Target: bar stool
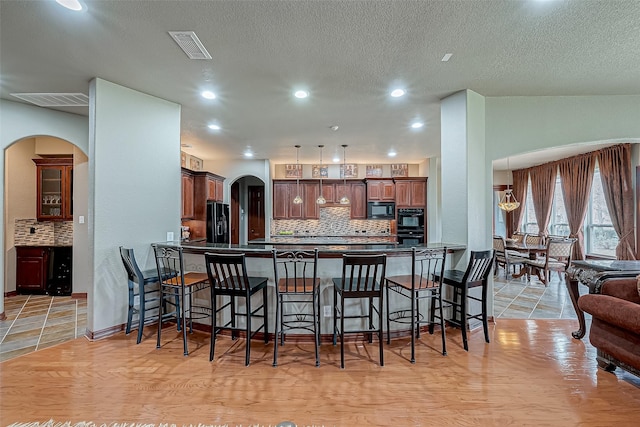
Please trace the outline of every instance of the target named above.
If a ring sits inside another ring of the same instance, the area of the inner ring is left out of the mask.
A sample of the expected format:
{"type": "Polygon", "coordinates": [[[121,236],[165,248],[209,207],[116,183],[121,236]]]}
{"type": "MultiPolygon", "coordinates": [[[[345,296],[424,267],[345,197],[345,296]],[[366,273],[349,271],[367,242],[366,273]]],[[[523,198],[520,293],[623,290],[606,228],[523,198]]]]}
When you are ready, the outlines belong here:
{"type": "MultiPolygon", "coordinates": [[[[150,320],[146,313],[160,308],[158,304],[160,300],[157,268],[141,271],[136,261],[133,249],[120,246],[119,248],[124,267],[128,277],[128,295],[129,303],[127,321],[125,332],[127,335],[131,332],[134,314],[138,314],[138,324],[137,345],[141,342],[145,323],[150,320]],[[136,305],[136,299],[140,300],[136,305]]],[[[179,303],[179,296],[177,296],[175,301],[164,300],[168,303],[176,307],[179,303]]],[[[165,313],[165,316],[175,316],[175,311],[171,313],[165,313]]],[[[157,316],[153,316],[151,320],[155,320],[157,316]]],[[[178,321],[178,331],[181,325],[178,321]]]]}
{"type": "Polygon", "coordinates": [[[439,310],[442,344],[442,355],[446,355],[446,343],[444,319],[442,313],[442,298],[440,277],[443,277],[446,255],[446,247],[441,249],[423,249],[419,250],[414,247],[412,251],[412,261],[411,274],[386,277],[387,335],[387,343],[390,344],[390,321],[405,324],[410,324],[411,338],[411,363],[415,363],[415,339],[420,337],[420,325],[429,324],[429,333],[433,335],[434,329],[435,311],[439,310]],[[389,294],[390,290],[400,296],[410,299],[410,309],[401,309],[391,312],[389,305],[389,294]],[[425,299],[430,300],[430,310],[428,320],[420,314],[419,302],[425,299]]]}
{"type": "Polygon", "coordinates": [[[320,281],[317,276],[318,249],[316,248],[312,251],[273,250],[274,275],[276,295],[276,313],[274,354],[273,367],[277,366],[278,348],[278,341],[280,341],[280,346],[284,346],[286,332],[292,330],[306,330],[314,334],[316,366],[320,365],[319,356],[320,334],[320,281]],[[290,311],[285,311],[286,306],[290,307],[290,311]]]}
{"type": "Polygon", "coordinates": [[[333,320],[334,324],[333,339],[333,344],[337,345],[337,336],[340,335],[341,357],[341,368],[344,369],[344,333],[366,333],[369,337],[369,343],[372,343],[373,332],[378,334],[380,359],[380,366],[384,366],[383,349],[383,320],[382,315],[383,293],[386,264],[386,254],[374,255],[351,255],[343,254],[343,260],[342,277],[332,279],[334,286],[334,313],[333,320]],[[345,313],[345,301],[351,299],[368,299],[368,311],[364,313],[350,314],[345,313]],[[368,326],[357,329],[345,330],[345,319],[367,319],[368,326]],[[373,317],[374,310],[378,317],[378,327],[374,326],[373,317]],[[378,298],[378,306],[374,305],[374,299],[378,298]]]}
{"type": "Polygon", "coordinates": [[[267,287],[268,277],[255,277],[247,275],[245,253],[235,254],[205,253],[205,260],[208,277],[211,283],[211,300],[212,314],[210,352],[210,362],[214,359],[216,336],[222,330],[230,330],[234,340],[237,332],[244,331],[246,335],[245,366],[249,366],[250,358],[251,339],[261,330],[263,331],[265,344],[268,343],[268,308],[267,287]],[[219,313],[223,313],[226,308],[230,308],[230,320],[221,326],[217,326],[217,318],[219,313]],[[262,290],[262,304],[256,308],[252,308],[251,297],[262,290]],[[244,298],[245,312],[236,311],[236,300],[239,296],[244,298]],[[252,332],[252,317],[262,317],[262,324],[252,332]],[[236,326],[236,316],[243,316],[246,320],[245,327],[236,326]],[[229,296],[229,302],[218,307],[218,297],[224,297],[229,296]],[[262,310],[262,314],[257,313],[262,310]]]}
{"type": "MultiPolygon", "coordinates": [[[[182,330],[184,355],[188,356],[187,331],[187,316],[189,320],[189,331],[193,332],[194,313],[197,319],[211,317],[211,308],[194,304],[193,298],[196,293],[206,289],[210,286],[209,279],[206,273],[192,272],[185,272],[182,247],[155,244],[153,245],[160,284],[160,308],[161,320],[165,317],[162,309],[166,296],[179,296],[176,313],[176,319],[182,330]]],[[[158,321],[157,348],[161,348],[161,341],[162,321],[158,321]]]]}
{"type": "Polygon", "coordinates": [[[464,348],[468,352],[467,331],[467,321],[470,319],[482,319],[483,328],[486,342],[489,344],[487,304],[488,279],[494,260],[494,250],[489,250],[485,251],[472,251],[466,271],[456,270],[444,270],[443,283],[452,287],[454,291],[453,298],[449,300],[443,298],[443,302],[453,307],[453,318],[447,320],[451,323],[461,328],[464,348]],[[480,301],[482,307],[481,312],[476,314],[468,314],[468,300],[480,301]],[[482,287],[481,297],[480,298],[469,295],[469,288],[482,287]]]}

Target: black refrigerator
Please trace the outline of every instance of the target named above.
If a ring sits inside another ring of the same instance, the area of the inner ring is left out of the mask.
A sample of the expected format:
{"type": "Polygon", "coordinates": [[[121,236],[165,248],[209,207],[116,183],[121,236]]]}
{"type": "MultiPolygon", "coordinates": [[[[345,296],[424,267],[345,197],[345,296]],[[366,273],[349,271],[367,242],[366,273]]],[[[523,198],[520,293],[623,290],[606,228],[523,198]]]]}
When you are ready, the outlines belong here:
{"type": "Polygon", "coordinates": [[[229,243],[229,232],[230,228],[229,219],[229,205],[220,202],[208,201],[207,204],[207,243],[229,243]]]}

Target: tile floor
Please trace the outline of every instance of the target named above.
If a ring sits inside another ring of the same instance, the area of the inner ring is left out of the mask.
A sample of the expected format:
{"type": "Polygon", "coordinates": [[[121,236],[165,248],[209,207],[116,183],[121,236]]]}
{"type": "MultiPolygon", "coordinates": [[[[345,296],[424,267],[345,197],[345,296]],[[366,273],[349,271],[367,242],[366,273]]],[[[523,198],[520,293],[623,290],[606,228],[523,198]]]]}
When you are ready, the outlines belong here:
{"type": "Polygon", "coordinates": [[[7,319],[0,322],[0,362],[5,360],[48,347],[85,335],[87,314],[87,308],[86,299],[74,299],[67,297],[40,295],[19,295],[5,298],[5,312],[7,319]]]}
{"type": "MultiPolygon", "coordinates": [[[[8,318],[0,323],[0,362],[27,353],[55,345],[68,340],[84,336],[86,327],[86,300],[67,297],[54,297],[43,295],[19,295],[5,299],[5,312],[8,318]]],[[[505,278],[504,270],[500,269],[494,279],[494,313],[496,318],[541,319],[576,319],[576,315],[567,292],[564,282],[559,280],[558,275],[554,273],[548,287],[532,277],[530,283],[524,278],[517,279],[505,278]]]]}

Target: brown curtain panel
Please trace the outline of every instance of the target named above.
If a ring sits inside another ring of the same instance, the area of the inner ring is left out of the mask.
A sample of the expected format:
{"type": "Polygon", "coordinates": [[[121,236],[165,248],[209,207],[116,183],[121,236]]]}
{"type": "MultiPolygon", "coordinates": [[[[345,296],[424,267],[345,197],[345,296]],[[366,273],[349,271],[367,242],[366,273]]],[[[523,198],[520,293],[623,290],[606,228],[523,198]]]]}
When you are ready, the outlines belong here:
{"type": "Polygon", "coordinates": [[[546,236],[548,233],[547,229],[549,224],[557,175],[557,163],[549,163],[534,167],[529,169],[530,175],[533,201],[535,214],[539,229],[539,235],[546,236]]]}
{"type": "Polygon", "coordinates": [[[562,197],[564,200],[564,206],[567,212],[567,219],[569,222],[569,236],[579,240],[573,246],[573,259],[585,259],[584,234],[582,227],[589,203],[589,194],[591,191],[591,184],[593,181],[593,171],[595,167],[595,153],[588,153],[588,154],[572,157],[562,160],[557,164],[560,171],[560,179],[562,183],[562,197]]]}
{"type": "Polygon", "coordinates": [[[635,260],[634,211],[634,201],[631,177],[631,149],[630,144],[623,144],[599,150],[597,155],[602,183],[606,202],[614,228],[619,238],[619,243],[616,248],[616,258],[620,260],[635,260]]]}
{"type": "Polygon", "coordinates": [[[521,231],[522,222],[524,214],[524,205],[528,185],[529,173],[529,169],[513,170],[512,173],[512,180],[513,184],[512,187],[514,196],[519,203],[520,201],[520,207],[516,209],[512,212],[513,230],[517,231],[521,231]]]}

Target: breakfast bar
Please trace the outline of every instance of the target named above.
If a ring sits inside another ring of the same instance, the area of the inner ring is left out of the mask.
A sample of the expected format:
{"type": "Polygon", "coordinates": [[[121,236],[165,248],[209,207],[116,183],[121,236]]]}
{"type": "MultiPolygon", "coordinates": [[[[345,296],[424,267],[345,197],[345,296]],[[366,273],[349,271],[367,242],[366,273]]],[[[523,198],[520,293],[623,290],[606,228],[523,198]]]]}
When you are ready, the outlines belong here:
{"type": "MultiPolygon", "coordinates": [[[[204,253],[244,253],[248,259],[246,265],[250,275],[268,277],[269,312],[275,313],[275,299],[274,292],[272,250],[312,250],[317,247],[319,253],[318,274],[320,281],[320,306],[325,308],[320,313],[321,332],[325,335],[332,331],[332,317],[323,315],[328,309],[333,307],[333,289],[332,278],[341,276],[343,254],[387,254],[386,276],[404,274],[411,269],[411,251],[414,246],[419,249],[446,249],[449,254],[447,258],[447,269],[454,265],[460,255],[466,248],[464,244],[446,243],[430,243],[419,245],[400,245],[390,242],[378,241],[374,243],[365,244],[358,240],[350,240],[346,237],[341,237],[339,241],[329,238],[318,239],[314,244],[293,244],[289,240],[269,239],[262,242],[252,242],[248,245],[209,243],[203,241],[191,242],[165,242],[157,244],[181,247],[184,253],[185,271],[205,272],[204,253]]],[[[199,294],[194,304],[207,304],[208,293],[199,294]]],[[[398,305],[405,300],[390,298],[390,311],[398,309],[398,305]]],[[[269,319],[268,329],[272,334],[274,330],[274,317],[269,319]]],[[[396,329],[390,332],[394,335],[402,335],[402,331],[396,329]]],[[[300,339],[312,339],[310,335],[306,336],[300,335],[300,339]]],[[[425,305],[422,312],[427,313],[429,308],[425,305]]]]}

